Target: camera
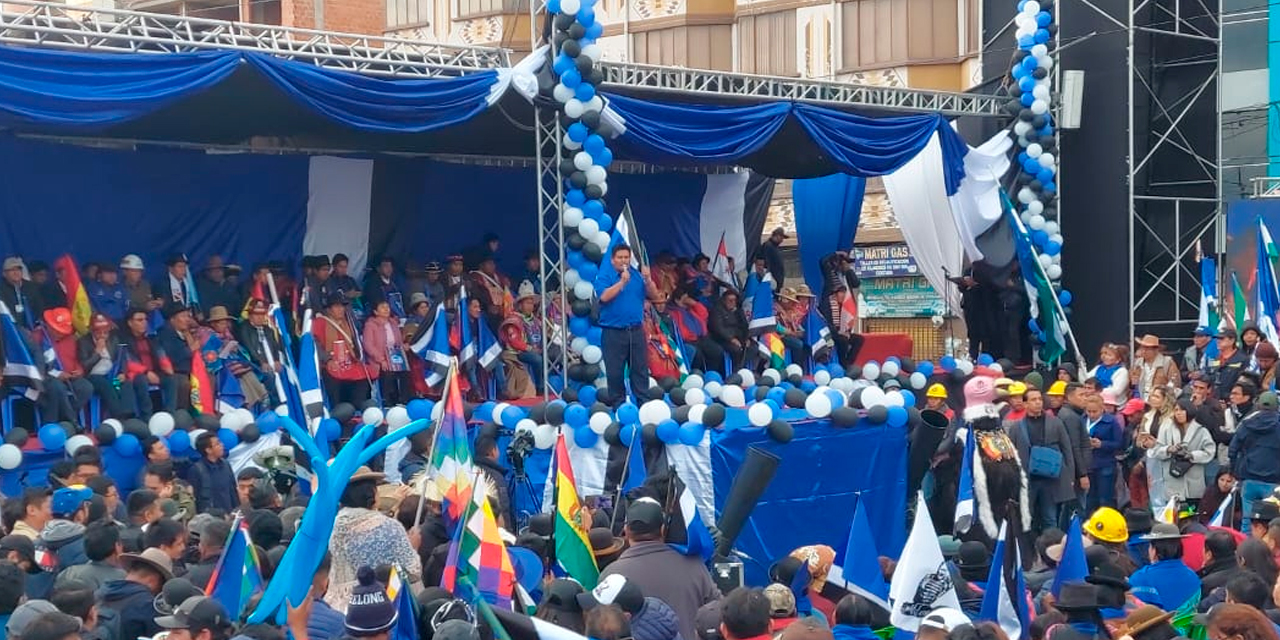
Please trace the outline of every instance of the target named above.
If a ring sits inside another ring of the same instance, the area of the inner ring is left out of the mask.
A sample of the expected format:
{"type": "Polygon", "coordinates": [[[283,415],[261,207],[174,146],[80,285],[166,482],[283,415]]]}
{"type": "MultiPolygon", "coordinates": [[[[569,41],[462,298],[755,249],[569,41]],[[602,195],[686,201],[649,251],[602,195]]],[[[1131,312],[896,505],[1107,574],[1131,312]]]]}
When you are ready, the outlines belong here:
{"type": "Polygon", "coordinates": [[[506,453],[507,459],[514,471],[516,476],[522,476],[525,472],[525,461],[528,456],[535,448],[535,442],[532,433],[528,431],[516,431],[513,436],[507,448],[506,453]]]}

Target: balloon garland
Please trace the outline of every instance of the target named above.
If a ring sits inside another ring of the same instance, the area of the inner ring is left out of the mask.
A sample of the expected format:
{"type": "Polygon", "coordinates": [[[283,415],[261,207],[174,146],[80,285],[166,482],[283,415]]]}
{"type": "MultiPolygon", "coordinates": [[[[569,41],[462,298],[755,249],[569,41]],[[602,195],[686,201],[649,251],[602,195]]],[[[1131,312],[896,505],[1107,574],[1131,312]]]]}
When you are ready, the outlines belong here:
{"type": "MultiPolygon", "coordinates": [[[[1055,61],[1049,49],[1057,29],[1054,23],[1053,0],[1020,0],[1015,20],[1018,49],[1015,53],[1010,73],[1012,81],[1008,87],[1012,98],[1005,109],[1017,118],[1012,128],[1020,149],[1016,158],[1017,170],[1015,196],[1019,215],[1038,253],[1038,258],[1058,296],[1065,313],[1073,299],[1069,291],[1061,289],[1061,256],[1064,240],[1059,222],[1057,200],[1057,135],[1052,116],[1051,74],[1055,61]]],[[[1033,320],[1029,328],[1042,343],[1046,336],[1033,320]]]]}

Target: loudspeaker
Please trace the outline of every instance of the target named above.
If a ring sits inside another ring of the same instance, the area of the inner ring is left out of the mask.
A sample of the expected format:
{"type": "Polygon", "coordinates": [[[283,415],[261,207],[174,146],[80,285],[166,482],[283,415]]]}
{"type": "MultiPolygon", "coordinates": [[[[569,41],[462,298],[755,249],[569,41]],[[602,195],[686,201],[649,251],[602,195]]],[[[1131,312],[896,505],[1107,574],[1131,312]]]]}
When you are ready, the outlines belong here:
{"type": "Polygon", "coordinates": [[[775,474],[780,460],[777,456],[756,447],[750,447],[747,451],[746,459],[736,475],[717,526],[722,535],[716,550],[717,557],[727,557],[751,512],[775,474]]]}
{"type": "Polygon", "coordinates": [[[927,409],[921,412],[921,420],[911,434],[908,458],[908,475],[907,496],[914,496],[920,487],[924,476],[937,449],[946,433],[948,421],[945,415],[940,412],[927,409]]]}

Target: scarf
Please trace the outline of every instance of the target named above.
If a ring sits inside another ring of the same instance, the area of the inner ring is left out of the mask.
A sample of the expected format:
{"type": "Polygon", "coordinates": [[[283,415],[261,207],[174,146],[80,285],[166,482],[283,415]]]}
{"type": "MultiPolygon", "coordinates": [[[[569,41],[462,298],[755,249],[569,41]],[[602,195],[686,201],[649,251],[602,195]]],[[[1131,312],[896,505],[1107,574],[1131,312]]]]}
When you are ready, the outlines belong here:
{"type": "Polygon", "coordinates": [[[1114,375],[1121,367],[1120,362],[1112,365],[1107,365],[1099,364],[1095,370],[1094,375],[1104,387],[1109,387],[1112,383],[1112,379],[1114,375]]]}
{"type": "Polygon", "coordinates": [[[682,322],[680,323],[694,335],[695,339],[699,339],[706,335],[707,331],[707,327],[699,317],[693,313],[691,309],[676,306],[676,311],[681,314],[682,322]]]}

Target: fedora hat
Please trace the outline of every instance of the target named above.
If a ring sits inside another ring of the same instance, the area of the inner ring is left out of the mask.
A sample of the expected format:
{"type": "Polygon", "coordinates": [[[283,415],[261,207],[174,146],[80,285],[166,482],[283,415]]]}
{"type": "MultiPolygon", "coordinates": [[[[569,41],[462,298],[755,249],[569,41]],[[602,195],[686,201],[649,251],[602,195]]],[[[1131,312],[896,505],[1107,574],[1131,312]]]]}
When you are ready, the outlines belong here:
{"type": "Polygon", "coordinates": [[[515,301],[517,304],[526,299],[530,298],[537,299],[538,295],[532,282],[526,280],[520,284],[515,301]]]}
{"type": "Polygon", "coordinates": [[[603,527],[598,527],[590,530],[588,536],[592,549],[593,555],[598,558],[602,556],[607,556],[621,551],[625,543],[623,539],[615,536],[609,528],[603,527]]]}
{"type": "Polygon", "coordinates": [[[160,574],[165,582],[173,578],[172,560],[166,553],[157,548],[151,547],[139,553],[124,553],[120,555],[121,564],[127,568],[142,564],[160,574]]]}
{"type": "Polygon", "coordinates": [[[228,312],[227,308],[220,305],[211,307],[207,320],[210,323],[217,321],[228,320],[233,320],[233,318],[228,312]]]}
{"type": "Polygon", "coordinates": [[[794,288],[794,295],[799,298],[814,298],[815,296],[807,284],[800,284],[794,288]]]}
{"type": "Polygon", "coordinates": [[[1182,534],[1177,525],[1162,522],[1154,525],[1149,533],[1140,537],[1141,540],[1149,541],[1183,539],[1187,535],[1182,534]]]}
{"type": "Polygon", "coordinates": [[[1159,338],[1152,334],[1146,334],[1135,341],[1139,347],[1146,347],[1157,348],[1161,347],[1159,338]]]}
{"type": "Polygon", "coordinates": [[[350,477],[349,482],[371,481],[378,482],[382,482],[385,478],[385,474],[380,472],[375,472],[369,466],[361,465],[350,477]]]}
{"type": "Polygon", "coordinates": [[[779,298],[792,302],[798,302],[795,288],[789,287],[784,287],[778,294],[779,298]]]}
{"type": "Polygon", "coordinates": [[[1100,608],[1098,603],[1096,587],[1092,584],[1086,583],[1065,583],[1061,588],[1059,596],[1053,606],[1063,612],[1096,610],[1100,608]]]}
{"type": "Polygon", "coordinates": [[[1150,604],[1138,607],[1128,614],[1123,624],[1123,632],[1127,635],[1133,637],[1149,629],[1170,621],[1174,615],[1173,611],[1165,612],[1150,604]]]}

